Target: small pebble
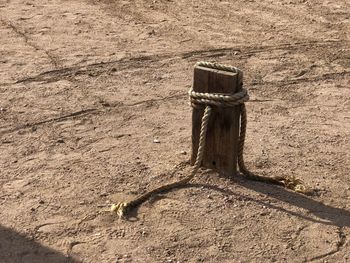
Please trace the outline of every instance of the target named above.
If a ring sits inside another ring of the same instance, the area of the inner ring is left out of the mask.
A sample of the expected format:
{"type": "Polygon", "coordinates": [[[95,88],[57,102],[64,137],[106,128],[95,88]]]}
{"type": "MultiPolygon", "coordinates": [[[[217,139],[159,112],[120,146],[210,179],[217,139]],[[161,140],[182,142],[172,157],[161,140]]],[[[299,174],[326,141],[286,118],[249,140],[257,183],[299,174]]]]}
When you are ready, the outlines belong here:
{"type": "Polygon", "coordinates": [[[153,143],[160,143],[160,140],[156,139],[155,140],[154,138],[153,143]]]}
{"type": "Polygon", "coordinates": [[[186,155],[188,153],[186,151],[182,151],[180,152],[182,155],[186,155]]]}

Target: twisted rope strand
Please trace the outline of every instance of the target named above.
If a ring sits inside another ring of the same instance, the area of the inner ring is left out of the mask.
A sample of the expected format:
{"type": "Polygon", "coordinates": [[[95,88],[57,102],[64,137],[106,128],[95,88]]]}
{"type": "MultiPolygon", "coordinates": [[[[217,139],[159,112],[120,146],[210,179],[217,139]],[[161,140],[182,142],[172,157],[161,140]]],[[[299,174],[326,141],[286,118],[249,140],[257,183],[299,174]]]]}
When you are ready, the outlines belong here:
{"type": "Polygon", "coordinates": [[[202,93],[193,91],[192,87],[189,92],[190,99],[191,105],[201,104],[204,105],[209,105],[221,107],[231,107],[240,105],[249,100],[249,96],[246,89],[242,89],[242,90],[236,93],[227,95],[227,94],[202,93]]]}
{"type": "Polygon", "coordinates": [[[196,66],[200,66],[208,68],[210,68],[218,70],[226,71],[236,73],[240,72],[239,71],[237,68],[229,65],[226,65],[217,63],[201,61],[196,63],[196,66]]]}

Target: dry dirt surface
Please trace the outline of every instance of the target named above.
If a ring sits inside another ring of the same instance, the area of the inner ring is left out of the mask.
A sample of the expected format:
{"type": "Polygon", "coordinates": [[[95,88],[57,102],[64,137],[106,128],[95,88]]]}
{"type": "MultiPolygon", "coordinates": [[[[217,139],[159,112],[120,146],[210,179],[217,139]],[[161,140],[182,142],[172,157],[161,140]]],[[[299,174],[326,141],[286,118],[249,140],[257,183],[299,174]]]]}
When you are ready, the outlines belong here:
{"type": "Polygon", "coordinates": [[[0,0],[0,263],[29,262],[321,262],[350,262],[350,2],[346,0],[251,0],[225,1],[203,0],[113,0],[0,0]],[[269,176],[296,176],[315,189],[314,196],[304,196],[279,187],[246,180],[241,176],[226,178],[212,171],[201,170],[191,186],[158,196],[147,202],[124,221],[107,212],[111,203],[143,193],[147,190],[187,175],[191,168],[183,162],[189,159],[191,150],[191,113],[187,93],[192,81],[194,64],[200,60],[214,61],[239,67],[244,73],[244,86],[249,90],[251,101],[247,103],[248,125],[245,155],[247,164],[252,171],[269,176]]]}

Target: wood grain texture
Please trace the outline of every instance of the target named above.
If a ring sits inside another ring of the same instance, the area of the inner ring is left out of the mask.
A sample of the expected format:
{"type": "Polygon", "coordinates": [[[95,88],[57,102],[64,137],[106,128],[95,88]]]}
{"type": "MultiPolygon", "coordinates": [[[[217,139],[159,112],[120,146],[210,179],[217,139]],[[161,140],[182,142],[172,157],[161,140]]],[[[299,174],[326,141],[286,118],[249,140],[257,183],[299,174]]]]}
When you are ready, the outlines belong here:
{"type": "MultiPolygon", "coordinates": [[[[202,167],[213,169],[224,175],[233,176],[237,173],[237,160],[239,129],[239,119],[240,113],[239,106],[228,108],[213,107],[212,114],[208,126],[205,151],[202,163],[202,167]]],[[[242,85],[242,72],[235,73],[196,66],[194,70],[193,89],[195,92],[232,94],[238,91],[242,85]]],[[[194,164],[197,154],[199,139],[201,124],[201,119],[203,115],[205,106],[197,106],[193,108],[192,119],[192,150],[191,163],[194,164]]]]}

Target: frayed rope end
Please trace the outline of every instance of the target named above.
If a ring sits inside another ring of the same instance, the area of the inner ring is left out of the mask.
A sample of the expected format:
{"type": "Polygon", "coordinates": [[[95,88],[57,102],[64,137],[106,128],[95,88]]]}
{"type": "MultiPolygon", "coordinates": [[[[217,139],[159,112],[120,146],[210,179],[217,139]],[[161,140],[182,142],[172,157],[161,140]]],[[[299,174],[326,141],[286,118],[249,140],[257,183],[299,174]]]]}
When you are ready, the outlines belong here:
{"type": "Polygon", "coordinates": [[[125,217],[126,212],[129,205],[129,203],[125,202],[119,202],[115,204],[112,204],[110,210],[112,213],[116,213],[118,217],[122,219],[123,218],[125,217]]]}
{"type": "Polygon", "coordinates": [[[305,185],[303,181],[293,176],[292,177],[286,178],[282,180],[283,183],[285,187],[298,193],[301,193],[307,195],[311,195],[314,193],[313,189],[312,189],[305,185]]]}

